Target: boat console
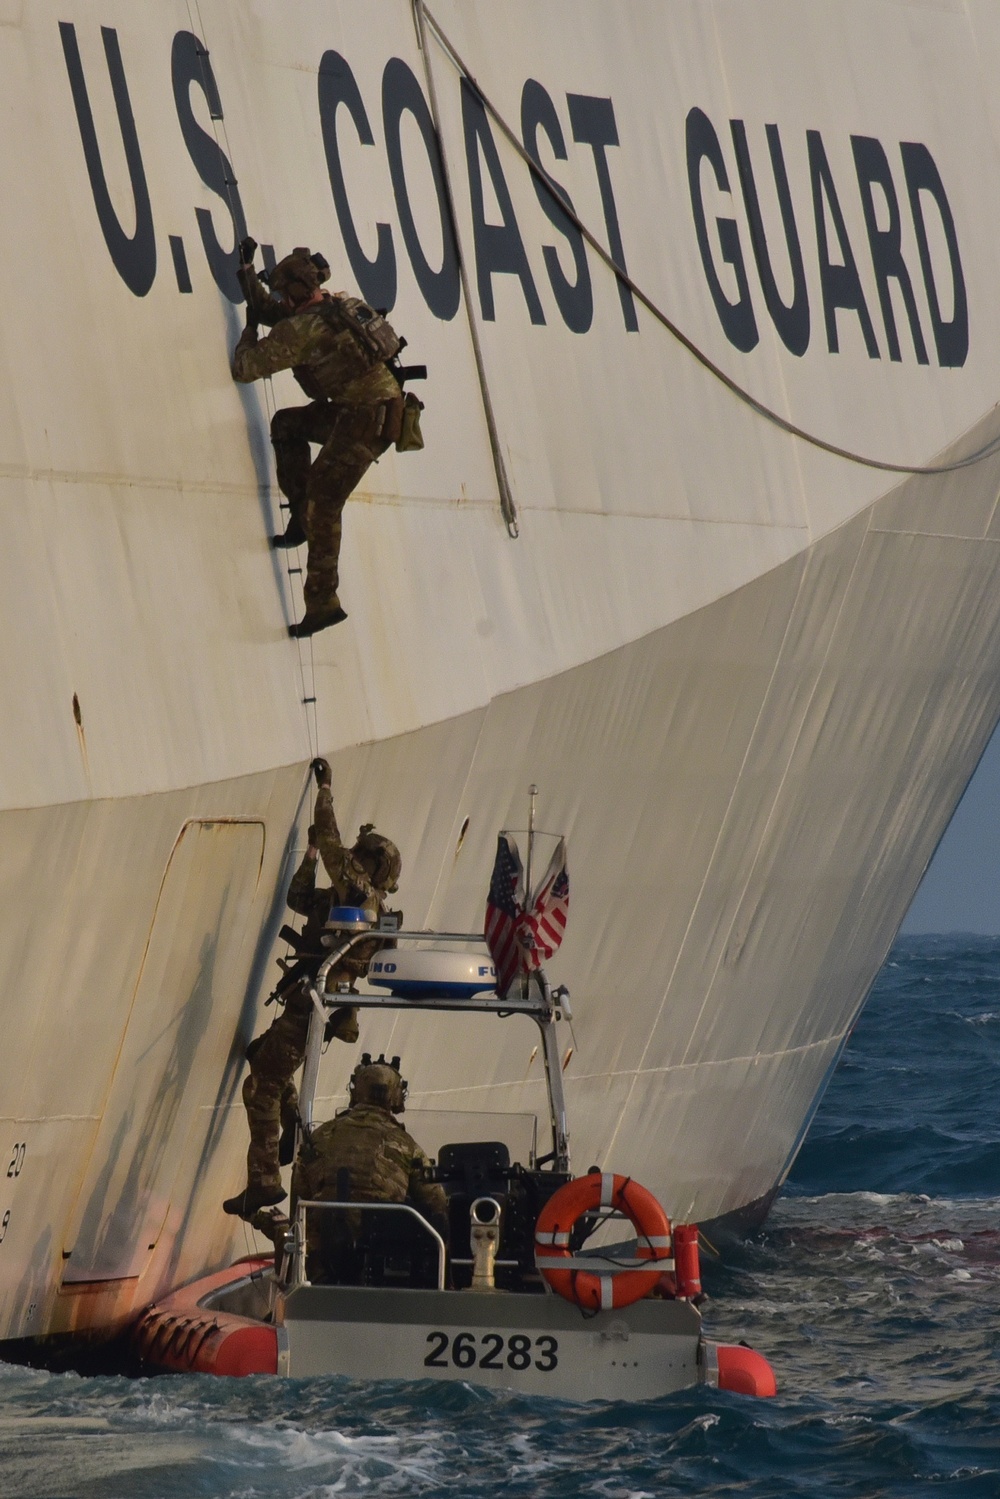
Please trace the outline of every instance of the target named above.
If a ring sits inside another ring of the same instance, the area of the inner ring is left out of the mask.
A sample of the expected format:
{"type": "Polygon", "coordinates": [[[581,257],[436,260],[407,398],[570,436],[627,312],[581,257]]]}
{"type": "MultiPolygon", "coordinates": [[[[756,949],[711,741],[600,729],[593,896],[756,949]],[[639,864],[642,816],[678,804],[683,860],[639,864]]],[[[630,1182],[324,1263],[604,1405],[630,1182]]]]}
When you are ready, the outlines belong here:
{"type": "Polygon", "coordinates": [[[511,1161],[503,1142],[483,1141],[443,1146],[426,1179],[442,1184],[448,1197],[448,1219],[440,1234],[409,1204],[357,1204],[346,1194],[337,1202],[310,1202],[297,1205],[302,1218],[301,1237],[305,1238],[305,1218],[317,1213],[331,1222],[321,1227],[332,1247],[322,1260],[307,1257],[303,1271],[310,1284],[334,1284],[376,1287],[399,1285],[428,1288],[441,1284],[460,1291],[473,1285],[476,1228],[483,1225],[481,1204],[492,1204],[489,1222],[493,1225],[498,1252],[491,1261],[488,1288],[542,1294],[546,1286],[535,1264],[535,1227],[540,1211],[553,1194],[572,1179],[568,1172],[537,1171],[511,1161]],[[355,1234],[337,1236],[335,1220],[349,1212],[360,1221],[355,1234]]]}
{"type": "Polygon", "coordinates": [[[442,1184],[449,1198],[449,1252],[452,1285],[459,1290],[471,1285],[474,1259],[471,1241],[474,1204],[484,1198],[494,1201],[499,1207],[499,1252],[495,1261],[495,1282],[497,1289],[542,1292],[545,1286],[535,1264],[534,1232],[539,1212],[554,1192],[572,1178],[568,1171],[536,1170],[510,1160],[508,1148],[499,1140],[444,1145],[440,1150],[436,1166],[429,1173],[429,1178],[442,1184]]]}

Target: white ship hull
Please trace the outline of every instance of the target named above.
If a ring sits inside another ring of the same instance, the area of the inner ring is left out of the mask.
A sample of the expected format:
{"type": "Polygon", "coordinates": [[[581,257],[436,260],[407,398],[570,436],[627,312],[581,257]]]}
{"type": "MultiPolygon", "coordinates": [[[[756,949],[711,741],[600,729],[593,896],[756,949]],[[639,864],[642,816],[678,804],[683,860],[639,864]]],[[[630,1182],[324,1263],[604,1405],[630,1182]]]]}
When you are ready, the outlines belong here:
{"type": "MultiPolygon", "coordinates": [[[[504,526],[464,297],[452,307],[437,195],[411,106],[398,133],[420,263],[385,143],[404,88],[430,87],[408,4],[267,4],[51,5],[0,0],[0,74],[25,147],[0,163],[7,222],[0,473],[5,535],[0,965],[5,1043],[0,1061],[0,1339],[113,1327],[176,1282],[225,1261],[235,1243],[219,1201],[241,1183],[243,1045],[261,1024],[286,885],[310,819],[309,757],[329,753],[344,830],[371,819],[400,843],[406,924],[474,929],[481,917],[497,827],[522,821],[527,782],[541,786],[542,824],[569,834],[573,915],[552,975],[573,991],[576,1041],[565,1071],[575,1165],[630,1171],[683,1222],[763,1207],[778,1185],[934,847],[1000,715],[1000,455],[939,476],[888,475],[794,439],[727,390],[638,307],[588,251],[592,312],[566,292],[575,264],[569,239],[542,211],[522,162],[467,110],[451,62],[433,39],[427,48],[490,397],[521,535],[504,526]],[[357,283],[331,189],[321,112],[333,121],[360,254],[396,271],[395,322],[430,368],[423,454],[385,457],[347,510],[343,571],[348,623],[299,647],[284,632],[301,599],[266,544],[279,518],[268,470],[267,411],[300,398],[286,375],[258,395],[232,386],[226,363],[240,317],[215,284],[200,235],[233,245],[227,202],[198,178],[228,152],[248,226],[264,238],[325,248],[339,284],[357,283]],[[81,69],[119,237],[100,218],[82,144],[81,69]],[[111,83],[120,54],[150,208],[126,150],[111,83]],[[189,32],[206,43],[223,115],[190,66],[189,32]]],[[[754,399],[832,444],[906,466],[948,462],[1000,438],[1000,334],[992,249],[997,152],[988,84],[1000,26],[984,6],[717,4],[439,3],[436,18],[515,127],[531,78],[548,94],[564,141],[540,133],[541,154],[601,240],[615,228],[632,277],[754,399]],[[796,305],[764,127],[778,122],[803,260],[809,327],[769,310],[729,121],[745,121],[782,303],[796,305]],[[900,143],[925,146],[942,187],[930,189],[900,143]],[[857,262],[857,289],[831,274],[848,243],[857,262]],[[697,239],[698,202],[709,230],[707,267],[697,239]],[[862,181],[873,181],[874,228],[865,221],[862,181]],[[825,253],[812,204],[824,192],[825,253]],[[711,129],[734,191],[722,190],[711,129]]],[[[529,1037],[502,1021],[488,1055],[458,1019],[445,1041],[416,1026],[366,1024],[363,1045],[402,1053],[415,1110],[540,1111],[544,1091],[529,1037]]],[[[355,1056],[339,1046],[327,1056],[322,1090],[335,1101],[355,1056]]]]}

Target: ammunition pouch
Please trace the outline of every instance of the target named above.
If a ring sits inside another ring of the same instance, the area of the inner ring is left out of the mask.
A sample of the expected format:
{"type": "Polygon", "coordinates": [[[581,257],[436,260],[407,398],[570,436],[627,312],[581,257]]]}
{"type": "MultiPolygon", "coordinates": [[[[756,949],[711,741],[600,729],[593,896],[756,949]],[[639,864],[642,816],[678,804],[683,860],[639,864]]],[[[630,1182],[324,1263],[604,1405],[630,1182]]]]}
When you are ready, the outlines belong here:
{"type": "Polygon", "coordinates": [[[353,358],[349,358],[343,344],[326,360],[319,361],[312,368],[314,381],[329,396],[343,380],[357,378],[393,358],[399,351],[400,339],[386,319],[359,299],[350,297],[327,298],[314,308],[333,332],[350,334],[353,358]],[[327,363],[335,373],[333,380],[325,368],[327,363]]]}
{"type": "Polygon", "coordinates": [[[383,418],[381,430],[379,437],[385,448],[398,444],[401,435],[405,409],[405,398],[401,395],[385,403],[383,410],[383,418]]]}
{"type": "Polygon", "coordinates": [[[346,385],[366,375],[395,356],[402,343],[386,319],[359,299],[350,297],[328,298],[308,309],[308,313],[318,315],[334,334],[348,334],[347,339],[339,337],[329,351],[314,363],[294,366],[292,372],[303,391],[313,400],[330,399],[336,401],[346,385]]]}
{"type": "Polygon", "coordinates": [[[339,296],[321,304],[322,313],[332,325],[344,328],[351,333],[355,341],[367,354],[372,368],[396,356],[401,349],[401,340],[384,316],[360,299],[348,296],[339,296]]]}
{"type": "Polygon", "coordinates": [[[411,392],[406,392],[401,399],[402,408],[399,434],[395,440],[396,452],[404,452],[422,450],[424,445],[420,424],[420,413],[424,408],[423,403],[411,392]]]}

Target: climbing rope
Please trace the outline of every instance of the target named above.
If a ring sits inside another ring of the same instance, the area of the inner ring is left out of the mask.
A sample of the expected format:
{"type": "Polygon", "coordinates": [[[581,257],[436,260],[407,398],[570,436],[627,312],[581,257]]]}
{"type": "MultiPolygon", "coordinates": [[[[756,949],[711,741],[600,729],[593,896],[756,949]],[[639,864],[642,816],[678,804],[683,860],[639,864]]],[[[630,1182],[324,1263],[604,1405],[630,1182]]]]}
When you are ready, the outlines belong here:
{"type": "MultiPolygon", "coordinates": [[[[311,760],[319,755],[316,681],[313,637],[296,639],[302,700],[305,709],[311,760]]],[[[297,618],[296,593],[293,580],[297,576],[299,580],[301,594],[303,578],[302,547],[283,549],[291,618],[297,618]]],[[[265,403],[269,428],[277,407],[273,389],[272,377],[268,375],[264,379],[265,403]]],[[[279,506],[279,516],[288,507],[279,506]]],[[[304,611],[304,595],[301,605],[304,611]]]]}
{"type": "MultiPolygon", "coordinates": [[[[319,754],[315,663],[312,637],[296,641],[302,702],[305,712],[307,739],[310,761],[319,754]]],[[[207,98],[213,93],[204,67],[210,53],[199,0],[187,0],[187,10],[192,33],[200,39],[203,49],[202,80],[207,98]]],[[[297,616],[294,576],[302,580],[301,550],[296,548],[294,561],[289,548],[285,552],[285,567],[288,591],[286,622],[290,624],[297,616]]],[[[217,145],[232,167],[234,157],[224,117],[221,110],[218,117],[210,111],[211,124],[217,145]]],[[[233,189],[238,184],[227,176],[225,182],[227,199],[235,233],[239,234],[239,216],[233,189]]],[[[277,406],[271,376],[267,376],[264,382],[265,404],[269,428],[277,406]]]]}
{"type": "MultiPolygon", "coordinates": [[[[873,458],[841,446],[800,427],[755,397],[722,369],[679,328],[614,258],[570,206],[563,191],[529,152],[479,83],[423,0],[412,0],[421,20],[426,22],[446,57],[472,89],[507,141],[600,259],[630,291],[655,320],[667,330],[695,360],[755,413],[790,435],[816,448],[853,463],[876,470],[903,475],[943,475],[975,465],[1000,451],[1000,435],[967,455],[942,464],[912,465],[873,458]]],[[[444,160],[444,139],[438,129],[441,153],[444,160]]]]}

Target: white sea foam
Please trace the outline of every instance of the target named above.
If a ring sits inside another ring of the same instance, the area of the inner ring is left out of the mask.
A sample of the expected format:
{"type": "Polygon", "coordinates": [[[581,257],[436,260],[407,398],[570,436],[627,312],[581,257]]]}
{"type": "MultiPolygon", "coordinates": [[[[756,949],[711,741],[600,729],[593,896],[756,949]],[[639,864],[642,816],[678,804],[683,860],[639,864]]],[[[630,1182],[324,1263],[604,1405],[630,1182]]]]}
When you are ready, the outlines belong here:
{"type": "Polygon", "coordinates": [[[335,1429],[312,1431],[285,1424],[254,1427],[238,1423],[224,1427],[226,1443],[212,1454],[219,1463],[245,1463],[249,1448],[257,1461],[268,1457],[275,1468],[285,1472],[300,1472],[326,1467],[324,1492],[341,1492],[351,1483],[363,1488],[375,1483],[395,1489],[404,1485],[417,1489],[438,1482],[445,1455],[453,1465],[458,1458],[453,1441],[443,1440],[441,1431],[409,1431],[405,1437],[372,1435],[352,1436],[335,1429]]]}

